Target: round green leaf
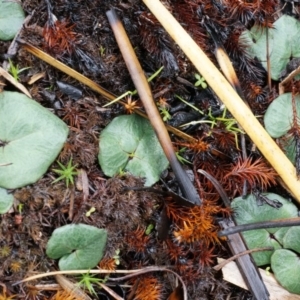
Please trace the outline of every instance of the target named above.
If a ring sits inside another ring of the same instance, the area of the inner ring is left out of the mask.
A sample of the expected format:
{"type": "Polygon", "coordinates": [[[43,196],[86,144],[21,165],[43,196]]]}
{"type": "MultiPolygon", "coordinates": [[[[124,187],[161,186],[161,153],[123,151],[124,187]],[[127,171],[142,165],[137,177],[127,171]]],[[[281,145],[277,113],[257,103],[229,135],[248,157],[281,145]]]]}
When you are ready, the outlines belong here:
{"type": "Polygon", "coordinates": [[[20,4],[13,1],[0,0],[0,40],[4,40],[4,41],[13,39],[21,27],[25,18],[25,15],[23,10],[20,4]]]}
{"type": "Polygon", "coordinates": [[[294,138],[290,136],[283,136],[282,147],[283,150],[286,155],[293,164],[295,163],[296,155],[296,144],[294,138]]]}
{"type": "Polygon", "coordinates": [[[68,270],[89,269],[95,267],[101,259],[103,255],[104,248],[106,244],[107,236],[107,232],[105,229],[101,229],[85,224],[69,224],[56,229],[53,233],[47,244],[46,253],[50,258],[55,259],[60,258],[59,265],[60,270],[68,270]]]}
{"type": "MultiPolygon", "coordinates": [[[[242,234],[244,238],[249,249],[259,248],[266,247],[273,247],[274,249],[278,249],[282,246],[273,238],[272,237],[268,231],[263,229],[258,229],[260,230],[255,230],[247,231],[242,234]]],[[[271,251],[266,251],[256,252],[252,254],[254,260],[257,266],[261,266],[265,265],[270,264],[271,257],[274,251],[273,250],[271,251]]]]}
{"type": "Polygon", "coordinates": [[[14,198],[12,194],[8,194],[6,189],[0,188],[0,214],[4,214],[5,213],[9,210],[13,203],[14,198]]]}
{"type": "MultiPolygon", "coordinates": [[[[264,221],[294,217],[297,217],[298,213],[297,207],[292,203],[276,194],[270,193],[266,193],[265,196],[272,200],[277,200],[283,204],[281,208],[277,209],[267,204],[265,204],[258,206],[255,196],[249,195],[245,200],[241,197],[235,198],[232,203],[232,207],[234,211],[234,217],[238,225],[264,221]]],[[[282,240],[284,234],[287,230],[287,228],[269,228],[267,229],[263,229],[247,231],[242,234],[250,250],[251,249],[271,246],[276,249],[281,248],[281,245],[277,242],[282,240]]],[[[272,253],[272,251],[265,251],[252,254],[255,261],[258,266],[269,264],[272,253]]]]}
{"type": "MultiPolygon", "coordinates": [[[[287,15],[283,15],[273,24],[273,28],[268,29],[269,48],[271,71],[271,75],[272,79],[277,80],[280,78],[282,71],[284,71],[288,62],[293,58],[300,57],[300,45],[298,41],[300,33],[300,22],[294,18],[287,15]]],[[[267,29],[254,25],[249,32],[249,30],[244,31],[241,37],[241,41],[245,42],[249,45],[248,52],[251,57],[257,57],[261,62],[265,69],[267,70],[267,45],[266,41],[267,35],[267,29]]]]}
{"type": "Polygon", "coordinates": [[[289,228],[285,235],[283,239],[283,244],[284,248],[290,249],[295,251],[299,253],[300,255],[300,228],[299,226],[296,226],[289,228]]]}
{"type": "Polygon", "coordinates": [[[278,280],[281,285],[291,293],[300,294],[300,260],[299,256],[295,253],[291,251],[284,249],[280,249],[275,251],[271,258],[271,267],[277,280],[278,280]]]}
{"type": "Polygon", "coordinates": [[[67,137],[68,133],[68,128],[66,124],[48,110],[33,100],[22,94],[14,92],[2,92],[0,95],[0,164],[11,164],[4,167],[0,167],[0,187],[11,189],[18,188],[35,182],[44,174],[60,152],[67,137]]]}
{"type": "MultiPolygon", "coordinates": [[[[292,98],[292,93],[285,93],[276,98],[269,106],[265,114],[264,119],[265,127],[269,134],[274,138],[278,138],[282,136],[287,133],[289,129],[291,129],[293,119],[292,98]]],[[[300,96],[295,96],[297,116],[300,117],[300,96]]]]}
{"type": "Polygon", "coordinates": [[[99,163],[104,173],[108,176],[114,176],[124,169],[132,174],[146,179],[145,185],[148,186],[152,185],[159,180],[160,175],[168,166],[168,162],[152,127],[149,121],[137,115],[132,115],[120,116],[114,119],[102,132],[100,136],[99,148],[100,148],[98,157],[99,163]]]}

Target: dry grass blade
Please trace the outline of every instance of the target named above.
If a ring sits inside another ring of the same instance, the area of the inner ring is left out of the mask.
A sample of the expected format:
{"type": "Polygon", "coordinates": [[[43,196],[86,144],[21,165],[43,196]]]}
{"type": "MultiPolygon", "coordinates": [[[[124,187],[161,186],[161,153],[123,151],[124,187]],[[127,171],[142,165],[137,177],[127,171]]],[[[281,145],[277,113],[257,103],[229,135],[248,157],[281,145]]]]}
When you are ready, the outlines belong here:
{"type": "Polygon", "coordinates": [[[72,282],[64,276],[60,274],[56,274],[58,275],[55,275],[56,280],[59,284],[65,291],[67,293],[73,297],[72,299],[85,300],[91,300],[91,298],[77,285],[72,282]]]}
{"type": "Polygon", "coordinates": [[[19,43],[21,43],[24,49],[44,61],[61,71],[88,86],[93,90],[99,93],[105,97],[106,99],[110,99],[111,100],[115,99],[115,96],[88,78],[62,63],[48,54],[37,48],[28,43],[23,40],[18,40],[19,43]]]}
{"type": "Polygon", "coordinates": [[[32,98],[28,90],[20,83],[16,81],[12,75],[11,75],[5,70],[1,67],[0,68],[0,76],[2,76],[12,84],[18,89],[22,92],[27,96],[30,98],[32,98]]]}
{"type": "MultiPolygon", "coordinates": [[[[107,99],[111,101],[112,100],[116,100],[117,96],[109,92],[85,76],[81,74],[59,61],[54,58],[43,51],[26,42],[23,40],[18,40],[19,43],[21,43],[24,49],[47,63],[52,66],[63,72],[73,78],[84,84],[107,99]]],[[[191,143],[195,143],[197,140],[191,136],[171,126],[166,125],[168,131],[185,140],[191,143]]],[[[134,112],[145,118],[147,118],[146,114],[139,110],[135,108],[134,112]]],[[[119,101],[123,105],[125,105],[125,102],[119,101]]]]}
{"type": "Polygon", "coordinates": [[[98,284],[99,284],[102,289],[103,289],[113,297],[114,299],[119,300],[123,300],[125,299],[121,297],[111,289],[107,286],[106,285],[99,282],[98,284]]]}

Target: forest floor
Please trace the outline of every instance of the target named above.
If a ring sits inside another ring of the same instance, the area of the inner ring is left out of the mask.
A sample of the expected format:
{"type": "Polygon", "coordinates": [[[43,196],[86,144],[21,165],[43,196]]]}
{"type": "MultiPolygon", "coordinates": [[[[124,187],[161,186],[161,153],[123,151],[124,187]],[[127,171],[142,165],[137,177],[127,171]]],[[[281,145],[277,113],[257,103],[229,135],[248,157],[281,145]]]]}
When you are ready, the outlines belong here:
{"type": "MultiPolygon", "coordinates": [[[[222,117],[221,102],[209,86],[205,87],[196,69],[140,0],[56,0],[51,2],[36,0],[23,0],[22,5],[26,15],[31,17],[20,33],[21,40],[41,49],[93,81],[117,97],[135,88],[106,17],[106,11],[114,8],[122,21],[147,78],[163,67],[162,72],[150,82],[154,99],[167,124],[185,132],[190,140],[170,134],[175,149],[187,162],[182,166],[190,175],[203,202],[201,207],[185,207],[175,203],[170,197],[141,190],[135,191],[129,189],[143,187],[143,179],[135,177],[123,171],[111,178],[105,175],[98,162],[99,138],[102,131],[115,117],[131,113],[133,109],[142,107],[139,97],[135,95],[122,99],[128,106],[118,103],[103,108],[109,100],[98,93],[31,54],[21,44],[11,61],[20,68],[30,67],[19,74],[19,80],[29,91],[33,99],[48,109],[67,124],[69,128],[68,138],[56,161],[52,164],[45,175],[35,183],[13,191],[14,204],[10,211],[0,216],[0,282],[8,297],[0,295],[0,299],[80,299],[62,294],[53,276],[17,285],[13,284],[31,275],[57,270],[58,262],[46,256],[46,246],[53,230],[67,224],[80,223],[107,229],[107,244],[99,268],[111,270],[129,270],[155,266],[171,266],[173,271],[180,275],[187,287],[189,299],[251,299],[251,294],[223,280],[221,271],[215,271],[212,267],[217,264],[217,257],[228,258],[232,255],[224,239],[220,239],[217,234],[220,229],[217,221],[229,214],[212,183],[196,170],[203,169],[219,181],[230,199],[243,195],[243,183],[247,176],[235,176],[235,171],[243,164],[240,144],[240,132],[227,127],[226,123],[217,120],[213,129],[209,122],[185,127],[180,126],[203,117],[198,111],[179,100],[178,95],[208,116],[222,117]],[[75,184],[67,186],[64,181],[53,182],[58,176],[52,169],[59,169],[58,161],[66,167],[71,158],[76,168],[75,184]],[[29,82],[35,74],[43,74],[34,84],[29,82]]],[[[293,7],[289,1],[282,11],[283,3],[275,0],[253,1],[252,5],[242,5],[242,1],[186,0],[175,1],[167,0],[163,2],[216,66],[215,45],[207,31],[205,21],[216,31],[236,70],[244,94],[255,116],[263,116],[268,106],[278,94],[278,83],[272,82],[271,92],[267,84],[267,73],[258,62],[248,57],[244,44],[238,41],[241,33],[255,24],[262,26],[271,25],[283,12],[293,14],[293,7]],[[255,7],[255,2],[261,2],[260,7],[255,7]]],[[[177,278],[172,274],[161,272],[152,272],[109,286],[125,299],[169,299],[183,299],[173,292],[177,285],[177,278]]],[[[246,194],[254,190],[276,192],[284,197],[288,195],[287,191],[275,183],[274,171],[246,135],[246,151],[249,157],[248,164],[259,161],[269,175],[247,187],[246,194]]],[[[169,188],[178,194],[179,190],[173,171],[169,168],[161,174],[161,179],[153,186],[157,189],[169,188]]],[[[93,285],[98,299],[115,299],[98,286],[93,285]]],[[[0,42],[0,61],[5,61],[10,42],[0,42]]],[[[13,85],[7,83],[3,90],[16,91],[13,85]]],[[[85,291],[92,299],[96,299],[95,295],[85,291]]],[[[232,118],[227,111],[226,119],[232,118]]],[[[72,282],[79,278],[69,277],[72,282]]]]}

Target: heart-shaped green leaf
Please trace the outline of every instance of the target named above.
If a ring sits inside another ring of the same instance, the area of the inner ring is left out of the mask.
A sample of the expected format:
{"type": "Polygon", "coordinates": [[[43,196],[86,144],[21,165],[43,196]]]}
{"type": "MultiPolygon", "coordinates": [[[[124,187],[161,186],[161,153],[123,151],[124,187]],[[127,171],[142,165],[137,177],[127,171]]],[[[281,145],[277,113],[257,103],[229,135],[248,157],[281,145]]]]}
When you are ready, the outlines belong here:
{"type": "MultiPolygon", "coordinates": [[[[286,67],[291,58],[300,57],[300,46],[299,42],[300,28],[300,22],[294,18],[287,15],[283,15],[273,24],[273,28],[268,28],[269,49],[271,72],[272,79],[277,80],[279,79],[282,72],[286,67]]],[[[261,62],[265,69],[267,70],[267,29],[260,26],[254,25],[249,32],[247,29],[241,36],[241,40],[249,45],[248,52],[251,57],[257,57],[261,62]]]]}
{"type": "Polygon", "coordinates": [[[46,252],[49,257],[53,259],[57,259],[60,258],[59,265],[60,270],[68,270],[89,269],[95,267],[101,259],[103,255],[104,248],[106,244],[107,236],[107,232],[105,229],[101,229],[85,224],[70,224],[58,228],[53,232],[51,237],[48,242],[46,252]]]}
{"type": "Polygon", "coordinates": [[[0,188],[0,214],[4,214],[5,213],[9,210],[13,203],[14,198],[12,194],[8,194],[6,189],[0,188]]]}
{"type": "Polygon", "coordinates": [[[11,189],[18,188],[35,182],[44,174],[60,152],[67,137],[68,133],[68,128],[66,124],[48,110],[33,100],[22,94],[15,92],[2,92],[0,95],[0,164],[11,164],[4,167],[0,167],[0,187],[11,189]]]}
{"type": "Polygon", "coordinates": [[[132,115],[120,116],[114,119],[102,132],[100,136],[98,160],[103,171],[107,176],[114,176],[124,169],[132,174],[146,179],[145,185],[149,186],[158,181],[160,174],[168,167],[168,162],[152,127],[147,120],[137,115],[132,115]]]}
{"type": "MultiPolygon", "coordinates": [[[[258,206],[255,196],[249,195],[245,200],[241,197],[235,198],[232,203],[232,206],[237,224],[245,224],[271,220],[288,218],[297,216],[298,212],[297,207],[293,204],[280,196],[272,193],[266,193],[265,196],[272,200],[277,200],[283,204],[281,208],[277,209],[267,204],[265,204],[258,206]]],[[[244,237],[249,249],[272,246],[276,249],[281,248],[280,243],[282,239],[288,228],[271,228],[267,229],[263,229],[247,231],[243,233],[244,237]]],[[[258,266],[269,264],[273,251],[264,251],[262,252],[253,253],[253,258],[258,266]]]]}
{"type": "Polygon", "coordinates": [[[282,147],[283,150],[286,155],[293,164],[295,163],[296,155],[296,144],[294,139],[290,136],[283,136],[282,147]]]}
{"type": "MultiPolygon", "coordinates": [[[[285,93],[276,98],[269,106],[265,114],[264,119],[265,127],[268,132],[272,137],[277,138],[281,137],[281,136],[285,135],[292,126],[293,118],[292,95],[291,93],[285,93]]],[[[300,96],[295,96],[295,100],[296,106],[297,116],[300,117],[300,96]]]]}
{"type": "MultiPolygon", "coordinates": [[[[283,244],[284,248],[289,249],[290,249],[299,253],[300,255],[300,228],[299,226],[296,226],[289,228],[285,235],[283,239],[283,244]]],[[[300,270],[299,271],[300,273],[300,270]]]]}
{"type": "Polygon", "coordinates": [[[14,1],[10,1],[0,0],[0,40],[8,40],[13,39],[21,27],[25,18],[25,15],[23,10],[20,4],[14,1]]]}
{"type": "Polygon", "coordinates": [[[300,294],[300,260],[299,255],[289,250],[283,249],[279,249],[274,252],[271,258],[271,267],[274,273],[276,278],[283,287],[287,289],[290,293],[300,294]]]}

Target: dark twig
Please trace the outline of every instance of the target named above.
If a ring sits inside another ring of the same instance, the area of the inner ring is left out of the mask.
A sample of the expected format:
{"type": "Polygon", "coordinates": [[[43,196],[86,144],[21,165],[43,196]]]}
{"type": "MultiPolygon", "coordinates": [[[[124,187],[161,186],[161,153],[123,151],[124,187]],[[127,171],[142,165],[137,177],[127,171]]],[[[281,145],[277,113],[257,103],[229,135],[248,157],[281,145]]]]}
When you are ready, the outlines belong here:
{"type": "Polygon", "coordinates": [[[295,218],[287,219],[282,219],[270,221],[252,223],[248,224],[238,225],[234,227],[230,227],[224,230],[219,232],[218,235],[219,237],[226,236],[236,233],[242,232],[245,231],[261,229],[272,228],[282,227],[299,226],[300,224],[300,217],[295,218]]]}
{"type": "Polygon", "coordinates": [[[194,186],[190,180],[186,172],[185,172],[177,159],[169,134],[152,97],[152,93],[147,80],[128,37],[122,24],[115,11],[111,10],[106,13],[109,21],[129,72],[140,97],[146,112],[169,162],[173,170],[182,192],[186,198],[196,205],[201,205],[201,200],[194,186]]]}

